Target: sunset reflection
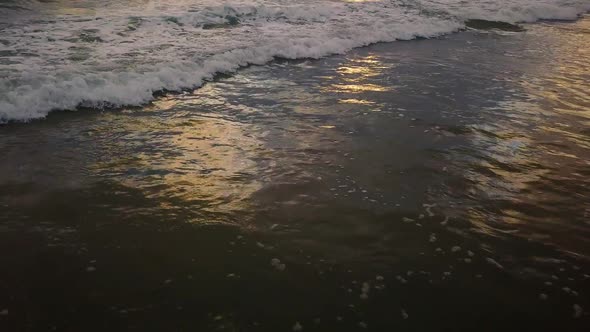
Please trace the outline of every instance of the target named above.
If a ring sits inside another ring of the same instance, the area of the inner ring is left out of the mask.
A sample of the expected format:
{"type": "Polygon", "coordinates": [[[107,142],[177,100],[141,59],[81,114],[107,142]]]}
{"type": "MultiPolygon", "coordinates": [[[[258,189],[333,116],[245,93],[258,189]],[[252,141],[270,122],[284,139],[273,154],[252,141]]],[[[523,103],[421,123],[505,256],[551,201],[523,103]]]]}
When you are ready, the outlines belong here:
{"type": "MultiPolygon", "coordinates": [[[[466,175],[475,185],[469,190],[478,197],[485,197],[488,202],[486,208],[500,213],[489,215],[475,209],[469,212],[469,218],[480,233],[493,234],[509,232],[540,241],[548,241],[566,250],[576,251],[577,245],[559,235],[549,238],[545,233],[550,233],[555,224],[560,224],[563,229],[577,229],[584,218],[584,212],[589,206],[575,206],[576,199],[560,189],[584,182],[586,171],[590,165],[590,142],[586,127],[590,118],[590,88],[587,81],[590,68],[588,63],[580,63],[578,59],[588,57],[590,40],[588,34],[577,34],[574,39],[552,35],[554,27],[539,27],[539,32],[551,37],[559,47],[542,51],[549,61],[526,69],[537,73],[534,79],[524,79],[516,81],[520,94],[500,102],[490,111],[494,116],[479,124],[473,126],[474,132],[472,142],[477,148],[478,161],[472,166],[473,170],[466,175]],[[568,215],[568,223],[563,223],[563,215],[568,215]],[[560,188],[554,188],[556,183],[560,184],[560,188]]],[[[587,194],[587,190],[581,188],[577,194],[581,197],[587,194]]],[[[590,28],[590,21],[584,21],[579,24],[590,28]]],[[[528,45],[533,51],[538,45],[528,45]]]]}
{"type": "MultiPolygon", "coordinates": [[[[250,125],[215,117],[202,116],[178,117],[152,119],[144,117],[136,121],[122,121],[117,113],[107,116],[95,135],[124,135],[111,141],[112,145],[105,152],[105,161],[96,163],[90,169],[99,176],[106,174],[111,176],[118,174],[120,183],[133,188],[141,188],[147,197],[161,203],[161,208],[174,207],[193,208],[211,212],[226,212],[244,209],[246,204],[244,200],[261,187],[256,176],[257,172],[256,163],[253,159],[260,143],[250,125]],[[131,158],[124,151],[137,149],[136,142],[147,140],[153,143],[153,149],[136,151],[131,158]],[[119,124],[115,130],[110,126],[115,122],[119,124]]],[[[190,104],[190,100],[181,100],[174,98],[162,98],[151,107],[161,111],[174,107],[181,108],[190,104]]]]}

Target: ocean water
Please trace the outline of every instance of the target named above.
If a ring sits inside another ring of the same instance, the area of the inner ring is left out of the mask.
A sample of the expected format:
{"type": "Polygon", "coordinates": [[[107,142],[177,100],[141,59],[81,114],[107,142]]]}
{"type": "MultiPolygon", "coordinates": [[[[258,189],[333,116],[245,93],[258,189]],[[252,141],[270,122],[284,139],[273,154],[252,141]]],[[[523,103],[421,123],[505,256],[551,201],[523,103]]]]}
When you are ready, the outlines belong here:
{"type": "Polygon", "coordinates": [[[219,73],[228,73],[250,64],[264,64],[277,57],[290,59],[319,57],[347,52],[353,48],[381,42],[439,36],[463,29],[465,20],[476,19],[510,22],[531,22],[540,19],[573,19],[590,8],[588,0],[513,0],[383,1],[217,1],[213,0],[149,1],[23,1],[3,0],[0,4],[0,121],[25,121],[44,117],[52,110],[71,110],[79,106],[92,107],[111,107],[141,105],[153,100],[153,94],[162,91],[177,91],[199,86],[219,73]]]}
{"type": "Polygon", "coordinates": [[[0,1],[0,247],[0,331],[577,331],[586,331],[590,323],[590,25],[587,1],[288,1],[283,2],[139,1],[0,1]]]}

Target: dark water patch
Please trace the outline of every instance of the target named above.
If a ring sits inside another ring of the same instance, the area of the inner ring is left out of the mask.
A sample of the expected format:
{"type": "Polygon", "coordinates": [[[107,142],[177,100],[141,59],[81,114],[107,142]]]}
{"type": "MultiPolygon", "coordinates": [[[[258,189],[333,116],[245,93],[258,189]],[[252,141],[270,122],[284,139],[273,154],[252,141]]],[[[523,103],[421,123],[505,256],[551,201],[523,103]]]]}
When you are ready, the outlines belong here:
{"type": "Polygon", "coordinates": [[[17,53],[19,56],[30,57],[39,57],[40,55],[36,53],[32,53],[29,51],[25,49],[17,49],[17,53]]]}
{"type": "Polygon", "coordinates": [[[480,30],[490,30],[495,29],[504,31],[519,32],[526,31],[523,27],[519,25],[500,21],[492,21],[480,19],[471,19],[466,21],[465,20],[465,25],[470,28],[480,30]]]}
{"type": "Polygon", "coordinates": [[[102,38],[95,34],[99,31],[98,30],[91,30],[87,30],[79,34],[79,40],[86,43],[100,43],[104,42],[102,38]]]}
{"type": "Polygon", "coordinates": [[[230,27],[228,25],[224,23],[206,23],[204,24],[203,25],[203,30],[221,29],[230,27]]]}
{"type": "Polygon", "coordinates": [[[75,18],[77,19],[72,19],[73,22],[80,22],[78,23],[84,22],[88,22],[100,19],[98,18],[75,18]]]}
{"type": "Polygon", "coordinates": [[[92,50],[88,48],[75,46],[73,46],[68,49],[72,52],[71,53],[68,58],[69,59],[73,61],[84,61],[90,59],[92,55],[92,50]]]}
{"type": "Polygon", "coordinates": [[[141,25],[143,21],[144,20],[140,17],[129,17],[128,25],[127,26],[127,30],[132,31],[134,31],[138,29],[141,25]]]}
{"type": "Polygon", "coordinates": [[[225,18],[226,22],[222,23],[207,23],[203,24],[202,28],[206,30],[212,29],[229,28],[238,25],[240,22],[239,18],[235,16],[227,15],[225,18]]]}
{"type": "Polygon", "coordinates": [[[63,39],[66,41],[73,43],[83,42],[84,43],[100,43],[104,42],[102,38],[100,37],[95,34],[99,31],[94,29],[88,29],[90,30],[85,30],[81,32],[77,35],[63,39]]]}
{"type": "Polygon", "coordinates": [[[238,25],[240,22],[238,17],[230,15],[226,15],[225,18],[228,24],[233,26],[234,25],[238,25]]]}
{"type": "Polygon", "coordinates": [[[0,56],[5,57],[17,56],[19,53],[17,51],[13,50],[0,50],[0,56]]]}
{"type": "Polygon", "coordinates": [[[163,21],[173,23],[179,26],[183,26],[184,24],[182,22],[181,23],[177,17],[173,17],[172,16],[168,17],[165,17],[163,21]]]}
{"type": "Polygon", "coordinates": [[[57,23],[57,21],[49,19],[39,19],[35,20],[32,20],[31,23],[43,25],[41,24],[53,24],[57,23]]]}
{"type": "Polygon", "coordinates": [[[451,126],[447,126],[440,128],[443,130],[455,135],[468,135],[473,133],[473,129],[472,128],[468,126],[456,125],[449,125],[451,126]]]}
{"type": "Polygon", "coordinates": [[[0,9],[5,9],[23,11],[27,11],[31,9],[25,7],[13,4],[4,4],[0,3],[0,9]]]}

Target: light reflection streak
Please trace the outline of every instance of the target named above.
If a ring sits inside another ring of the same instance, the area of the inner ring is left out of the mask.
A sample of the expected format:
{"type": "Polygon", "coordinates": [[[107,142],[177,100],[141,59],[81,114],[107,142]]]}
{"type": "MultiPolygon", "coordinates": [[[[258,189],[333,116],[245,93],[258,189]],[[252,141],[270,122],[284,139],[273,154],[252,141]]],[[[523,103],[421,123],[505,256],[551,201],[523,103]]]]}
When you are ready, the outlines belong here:
{"type": "MultiPolygon", "coordinates": [[[[517,97],[506,100],[494,107],[495,119],[486,124],[474,125],[475,134],[472,142],[483,156],[476,164],[476,172],[467,172],[467,177],[473,181],[472,194],[485,196],[489,210],[499,209],[498,213],[482,213],[476,210],[471,211],[469,217],[480,232],[490,235],[518,230],[519,235],[544,240],[550,239],[542,234],[550,233],[556,223],[561,223],[562,229],[577,229],[576,223],[585,218],[579,214],[590,206],[575,207],[574,201],[587,193],[563,192],[561,187],[568,188],[584,182],[583,170],[590,165],[590,140],[585,127],[590,116],[590,64],[580,64],[578,60],[590,57],[590,34],[580,34],[575,38],[563,38],[556,32],[560,29],[550,26],[536,26],[538,33],[554,38],[554,46],[541,52],[546,60],[538,65],[526,68],[526,79],[515,81],[519,86],[517,97]],[[569,216],[568,225],[564,224],[564,215],[569,216]]],[[[574,247],[566,238],[551,238],[551,242],[572,251],[574,247]]],[[[590,21],[584,20],[577,23],[579,29],[590,28],[590,21]]],[[[534,49],[540,45],[528,45],[534,49]]]]}
{"type": "MultiPolygon", "coordinates": [[[[129,187],[142,189],[148,198],[161,203],[159,208],[193,208],[208,212],[227,212],[246,209],[245,199],[261,187],[257,177],[257,163],[253,160],[261,144],[255,135],[256,131],[249,125],[221,118],[195,116],[185,117],[173,116],[169,118],[159,117],[141,117],[142,120],[132,121],[120,119],[124,114],[109,114],[96,129],[97,135],[110,135],[114,137],[102,152],[104,156],[90,168],[98,177],[118,178],[119,182],[129,187]],[[150,147],[145,149],[142,145],[146,141],[150,141],[150,147]]],[[[151,107],[166,109],[181,109],[190,105],[189,99],[162,98],[151,107]]]]}
{"type": "MultiPolygon", "coordinates": [[[[352,59],[341,66],[336,70],[339,82],[324,88],[323,92],[336,93],[359,94],[369,92],[385,92],[390,91],[394,88],[388,84],[379,84],[375,83],[376,77],[383,74],[385,70],[391,68],[393,65],[386,65],[380,61],[376,55],[368,55],[361,58],[352,59]]],[[[351,98],[342,98],[339,103],[352,103],[356,104],[369,103],[361,99],[351,98]]]]}

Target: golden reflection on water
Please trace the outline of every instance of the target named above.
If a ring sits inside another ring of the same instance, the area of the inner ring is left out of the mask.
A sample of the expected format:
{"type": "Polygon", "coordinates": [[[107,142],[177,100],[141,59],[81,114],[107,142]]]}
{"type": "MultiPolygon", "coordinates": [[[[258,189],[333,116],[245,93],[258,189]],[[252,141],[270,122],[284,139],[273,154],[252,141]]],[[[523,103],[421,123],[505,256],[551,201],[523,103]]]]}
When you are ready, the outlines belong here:
{"type": "Polygon", "coordinates": [[[388,91],[391,89],[380,85],[365,83],[363,84],[334,84],[330,87],[332,92],[351,93],[376,92],[383,92],[388,91]]]}
{"type": "MultiPolygon", "coordinates": [[[[392,87],[388,84],[379,84],[375,83],[375,77],[381,75],[385,69],[391,68],[391,65],[386,65],[380,61],[376,55],[367,55],[367,56],[350,60],[346,64],[341,66],[336,70],[338,82],[330,85],[323,90],[325,92],[337,93],[358,94],[369,92],[382,92],[391,91],[392,87]]],[[[340,103],[367,104],[371,102],[362,99],[352,98],[344,98],[339,101],[340,103]]]]}
{"type": "MultiPolygon", "coordinates": [[[[580,59],[590,59],[590,34],[574,31],[590,31],[590,20],[582,20],[574,24],[552,25],[536,25],[530,30],[552,40],[552,48],[542,51],[546,59],[536,67],[526,68],[527,79],[513,81],[520,85],[520,90],[528,96],[527,101],[517,100],[508,100],[500,104],[500,108],[506,110],[506,117],[500,117],[490,127],[476,135],[474,141],[487,154],[486,159],[478,162],[478,168],[487,170],[481,174],[477,172],[470,175],[476,184],[474,189],[491,199],[510,202],[497,217],[499,222],[503,224],[502,232],[511,231],[503,227],[510,225],[519,225],[518,229],[525,237],[546,239],[545,230],[554,227],[556,222],[563,224],[564,220],[555,218],[556,214],[567,215],[572,211],[554,210],[561,204],[568,206],[577,194],[573,192],[566,196],[548,189],[553,187],[556,180],[564,187],[571,181],[575,182],[580,170],[590,167],[590,141],[586,127],[590,118],[590,62],[580,62],[580,59]],[[563,33],[571,34],[564,38],[563,33]],[[554,214],[540,212],[548,211],[554,214]]],[[[500,230],[490,228],[489,216],[472,210],[469,217],[482,233],[494,234],[500,230]]],[[[567,238],[555,239],[550,240],[568,250],[574,250],[575,246],[567,238]]],[[[573,220],[571,225],[560,225],[564,227],[576,228],[573,220]]],[[[585,206],[579,206],[578,210],[583,211],[585,206]]],[[[580,218],[572,213],[571,218],[580,218]]],[[[540,45],[529,45],[534,49],[540,45]]]]}
{"type": "Polygon", "coordinates": [[[375,104],[375,102],[371,101],[353,98],[348,98],[350,99],[340,99],[339,101],[340,103],[349,104],[353,104],[370,105],[375,104]]]}
{"type": "MultiPolygon", "coordinates": [[[[536,133],[541,136],[551,137],[555,140],[565,140],[570,142],[572,147],[587,157],[590,150],[590,141],[586,133],[580,133],[580,125],[590,118],[590,61],[590,24],[590,20],[582,20],[572,24],[544,27],[540,33],[553,36],[554,41],[557,45],[550,54],[552,58],[547,62],[552,64],[543,69],[550,69],[542,75],[542,79],[532,82],[522,80],[521,85],[526,92],[538,98],[547,104],[545,114],[550,113],[549,121],[540,125],[536,133]],[[562,34],[568,34],[568,38],[562,38],[562,34]]],[[[571,158],[575,154],[568,153],[571,158]]]]}
{"type": "MultiPolygon", "coordinates": [[[[117,178],[120,183],[128,187],[141,189],[148,198],[160,203],[160,208],[178,207],[193,208],[209,212],[227,212],[246,209],[245,199],[260,188],[257,165],[253,159],[261,144],[250,125],[213,116],[201,116],[158,118],[143,117],[136,119],[120,119],[123,115],[109,112],[97,130],[97,135],[106,134],[118,137],[102,148],[110,150],[101,152],[108,156],[106,161],[98,162],[89,168],[99,176],[105,172],[112,178],[117,178]],[[151,147],[147,151],[139,149],[145,141],[149,141],[151,147]]],[[[153,107],[161,110],[170,108],[181,109],[190,105],[191,99],[163,98],[155,102],[153,107]]]]}

